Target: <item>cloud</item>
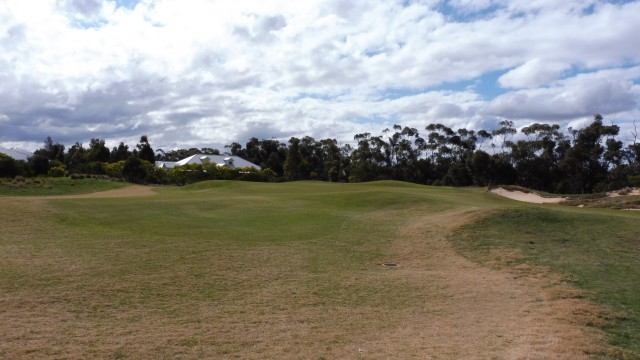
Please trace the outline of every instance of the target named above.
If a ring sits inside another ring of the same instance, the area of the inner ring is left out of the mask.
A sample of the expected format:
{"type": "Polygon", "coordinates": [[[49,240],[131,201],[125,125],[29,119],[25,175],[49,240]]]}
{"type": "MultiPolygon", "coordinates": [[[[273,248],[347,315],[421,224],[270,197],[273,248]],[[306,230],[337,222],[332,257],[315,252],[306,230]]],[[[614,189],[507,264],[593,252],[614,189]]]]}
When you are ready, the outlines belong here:
{"type": "Polygon", "coordinates": [[[97,15],[101,12],[103,5],[103,1],[99,0],[59,0],[58,5],[62,10],[71,14],[78,13],[85,17],[90,18],[97,15]]]}
{"type": "Polygon", "coordinates": [[[533,88],[553,82],[562,76],[564,71],[568,69],[569,65],[556,62],[546,62],[536,58],[528,61],[522,65],[516,68],[511,70],[499,78],[498,81],[501,86],[511,88],[533,88]]]}
{"type": "Polygon", "coordinates": [[[122,7],[119,2],[91,0],[42,0],[37,8],[19,0],[0,0],[0,114],[7,118],[1,121],[0,144],[17,142],[34,143],[52,135],[56,141],[86,142],[96,136],[112,143],[145,135],[169,146],[223,145],[252,136],[286,139],[292,136],[337,137],[349,142],[356,132],[376,132],[395,123],[420,128],[435,120],[453,126],[484,126],[503,118],[568,122],[595,112],[609,112],[626,121],[638,110],[637,67],[640,62],[640,1],[620,4],[591,0],[498,2],[493,0],[365,1],[312,0],[301,2],[278,0],[241,2],[192,0],[187,3],[169,0],[145,0],[122,7]],[[507,93],[495,98],[471,89],[450,90],[449,84],[474,81],[489,73],[505,73],[496,81],[507,93]]]}
{"type": "Polygon", "coordinates": [[[552,121],[564,120],[591,115],[598,113],[607,114],[614,114],[633,110],[638,107],[640,97],[632,81],[640,78],[640,66],[628,69],[599,71],[591,74],[583,74],[555,83],[553,87],[523,90],[505,94],[498,97],[489,103],[483,113],[488,115],[504,117],[514,119],[528,119],[552,121]]]}

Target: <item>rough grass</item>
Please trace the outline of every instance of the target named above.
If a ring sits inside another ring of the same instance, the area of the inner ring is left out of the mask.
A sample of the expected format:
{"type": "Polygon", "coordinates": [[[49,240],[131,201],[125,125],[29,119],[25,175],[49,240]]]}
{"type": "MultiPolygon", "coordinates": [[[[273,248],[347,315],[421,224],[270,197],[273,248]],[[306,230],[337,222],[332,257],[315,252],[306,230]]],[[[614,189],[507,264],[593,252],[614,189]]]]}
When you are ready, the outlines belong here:
{"type": "Polygon", "coordinates": [[[78,178],[74,179],[65,177],[63,178],[29,178],[17,177],[12,179],[0,179],[0,196],[37,196],[62,195],[83,194],[125,187],[125,183],[96,178],[78,178]]]}
{"type": "Polygon", "coordinates": [[[515,268],[523,264],[540,265],[565,275],[565,280],[586,291],[592,299],[607,306],[612,311],[606,316],[607,324],[604,329],[611,337],[611,343],[614,349],[607,354],[613,358],[640,358],[640,252],[639,215],[630,212],[612,211],[598,211],[552,207],[529,207],[498,211],[460,230],[454,238],[459,250],[471,258],[484,263],[515,268]],[[504,249],[513,250],[505,254],[504,249]]]}
{"type": "Polygon", "coordinates": [[[584,196],[574,197],[562,203],[564,204],[562,205],[575,206],[597,208],[607,208],[629,210],[629,209],[640,210],[640,196],[635,195],[612,197],[606,196],[606,194],[598,194],[590,197],[584,196]]]}

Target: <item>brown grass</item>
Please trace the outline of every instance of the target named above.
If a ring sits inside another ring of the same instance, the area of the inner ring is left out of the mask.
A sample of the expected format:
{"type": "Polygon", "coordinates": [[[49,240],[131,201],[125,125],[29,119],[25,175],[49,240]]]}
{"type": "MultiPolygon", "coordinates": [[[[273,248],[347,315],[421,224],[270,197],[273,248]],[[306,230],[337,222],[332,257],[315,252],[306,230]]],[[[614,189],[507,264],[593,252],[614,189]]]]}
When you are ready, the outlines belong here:
{"type": "MultiPolygon", "coordinates": [[[[435,348],[434,358],[505,359],[583,359],[602,350],[601,344],[602,334],[592,326],[603,324],[604,314],[600,308],[584,299],[579,291],[563,283],[562,278],[547,271],[526,266],[514,269],[503,266],[488,268],[473,263],[455,253],[447,239],[452,229],[472,220],[479,213],[467,210],[425,216],[421,221],[413,221],[413,225],[403,230],[395,248],[403,268],[414,281],[430,288],[429,292],[442,294],[437,299],[429,302],[429,308],[438,309],[437,314],[421,320],[413,318],[414,323],[431,323],[431,326],[416,326],[416,330],[435,348]]],[[[505,259],[518,254],[501,254],[505,259]]]]}

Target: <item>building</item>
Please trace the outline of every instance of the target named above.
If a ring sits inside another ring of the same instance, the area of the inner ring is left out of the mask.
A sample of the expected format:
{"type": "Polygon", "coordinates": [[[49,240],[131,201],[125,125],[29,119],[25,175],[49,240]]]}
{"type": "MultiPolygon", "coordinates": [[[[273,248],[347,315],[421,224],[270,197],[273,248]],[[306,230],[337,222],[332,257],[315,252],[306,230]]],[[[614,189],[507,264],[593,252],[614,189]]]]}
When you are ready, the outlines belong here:
{"type": "Polygon", "coordinates": [[[196,154],[176,162],[160,161],[155,162],[156,166],[165,169],[170,169],[177,166],[181,166],[189,164],[201,164],[214,163],[222,167],[237,168],[253,167],[261,171],[261,167],[237,156],[227,155],[196,154]]]}

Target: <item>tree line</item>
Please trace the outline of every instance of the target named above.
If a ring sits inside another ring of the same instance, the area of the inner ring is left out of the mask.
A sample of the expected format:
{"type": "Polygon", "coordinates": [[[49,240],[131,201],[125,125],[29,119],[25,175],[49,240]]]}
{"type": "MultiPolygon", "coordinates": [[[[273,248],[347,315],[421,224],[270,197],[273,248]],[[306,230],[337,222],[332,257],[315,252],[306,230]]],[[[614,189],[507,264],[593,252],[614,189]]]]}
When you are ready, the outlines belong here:
{"type": "Polygon", "coordinates": [[[220,150],[212,148],[196,148],[165,151],[161,149],[153,150],[146,135],[132,148],[122,142],[109,151],[102,139],[92,139],[86,148],[78,142],[67,149],[49,137],[26,163],[0,156],[0,176],[65,176],[71,174],[97,174],[139,183],[171,183],[182,184],[211,179],[234,179],[256,181],[281,181],[314,180],[336,182],[362,182],[378,180],[397,180],[431,185],[470,186],[518,185],[532,189],[554,193],[588,193],[614,190],[630,186],[640,186],[640,145],[635,128],[632,132],[633,140],[626,144],[618,138],[620,129],[616,124],[605,125],[601,115],[595,115],[593,121],[582,129],[569,128],[567,134],[562,132],[559,125],[536,123],[520,129],[520,135],[510,120],[499,122],[500,127],[491,131],[483,130],[452,129],[442,124],[428,124],[423,136],[418,129],[396,125],[378,135],[363,133],[354,135],[354,144],[340,144],[334,139],[317,140],[309,136],[291,138],[285,143],[275,139],[251,138],[244,146],[235,142],[224,147],[223,153],[241,157],[263,168],[231,169],[210,164],[198,164],[166,169],[155,167],[154,161],[176,161],[197,153],[220,155],[220,150]]]}

